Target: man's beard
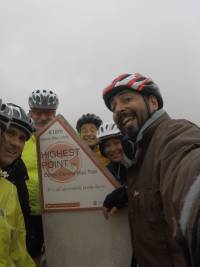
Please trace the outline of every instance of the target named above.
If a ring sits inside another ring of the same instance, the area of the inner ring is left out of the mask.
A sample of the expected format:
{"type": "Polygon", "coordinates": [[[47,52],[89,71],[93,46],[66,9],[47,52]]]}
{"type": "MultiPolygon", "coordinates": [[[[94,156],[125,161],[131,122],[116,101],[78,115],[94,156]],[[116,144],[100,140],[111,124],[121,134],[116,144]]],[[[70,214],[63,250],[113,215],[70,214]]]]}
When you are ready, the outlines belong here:
{"type": "Polygon", "coordinates": [[[138,117],[136,112],[127,112],[118,115],[117,119],[115,119],[115,121],[118,127],[121,131],[124,136],[128,139],[135,140],[140,129],[141,128],[139,124],[138,124],[138,117]],[[132,117],[136,119],[137,121],[138,126],[136,127],[135,128],[131,123],[129,127],[124,127],[123,124],[123,119],[127,117],[132,117]]]}
{"type": "Polygon", "coordinates": [[[130,127],[125,131],[127,132],[123,132],[122,130],[122,133],[127,139],[135,141],[135,140],[140,129],[138,128],[136,129],[132,127],[130,127]]]}
{"type": "Polygon", "coordinates": [[[34,121],[34,122],[36,129],[40,129],[46,126],[52,119],[48,119],[44,120],[38,120],[34,121]]]}

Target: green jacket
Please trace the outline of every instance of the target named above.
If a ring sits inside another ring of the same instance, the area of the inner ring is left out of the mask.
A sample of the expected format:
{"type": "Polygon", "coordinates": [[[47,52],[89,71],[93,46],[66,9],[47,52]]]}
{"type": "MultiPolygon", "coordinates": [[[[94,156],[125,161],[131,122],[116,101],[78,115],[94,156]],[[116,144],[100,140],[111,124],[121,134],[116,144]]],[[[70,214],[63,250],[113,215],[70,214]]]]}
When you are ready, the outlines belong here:
{"type": "Polygon", "coordinates": [[[26,249],[25,234],[25,229],[23,217],[19,202],[17,195],[17,191],[14,185],[10,182],[4,178],[0,177],[0,267],[34,267],[35,265],[28,253],[26,249]]]}
{"type": "Polygon", "coordinates": [[[33,134],[32,137],[26,142],[25,147],[23,151],[22,158],[27,168],[29,177],[29,180],[26,181],[29,193],[29,203],[31,211],[31,215],[40,215],[41,213],[41,208],[40,189],[39,180],[38,176],[37,161],[36,142],[35,136],[33,134]]]}

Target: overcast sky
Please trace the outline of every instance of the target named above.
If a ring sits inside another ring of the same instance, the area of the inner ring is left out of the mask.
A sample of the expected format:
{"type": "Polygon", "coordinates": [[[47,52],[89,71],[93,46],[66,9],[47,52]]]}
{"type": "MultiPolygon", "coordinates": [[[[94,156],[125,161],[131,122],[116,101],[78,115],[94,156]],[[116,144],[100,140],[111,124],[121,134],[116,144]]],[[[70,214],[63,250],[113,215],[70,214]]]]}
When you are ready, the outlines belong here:
{"type": "Polygon", "coordinates": [[[112,117],[110,112],[104,105],[102,98],[102,89],[107,86],[118,74],[138,72],[151,77],[160,86],[165,102],[165,108],[173,117],[190,119],[200,124],[199,104],[200,98],[200,0],[81,0],[7,0],[1,2],[0,15],[0,87],[1,97],[6,102],[13,102],[22,106],[28,111],[27,99],[33,89],[52,89],[56,91],[60,99],[60,105],[58,110],[68,121],[74,127],[78,118],[84,113],[94,113],[102,117],[105,122],[110,121],[112,117]]]}

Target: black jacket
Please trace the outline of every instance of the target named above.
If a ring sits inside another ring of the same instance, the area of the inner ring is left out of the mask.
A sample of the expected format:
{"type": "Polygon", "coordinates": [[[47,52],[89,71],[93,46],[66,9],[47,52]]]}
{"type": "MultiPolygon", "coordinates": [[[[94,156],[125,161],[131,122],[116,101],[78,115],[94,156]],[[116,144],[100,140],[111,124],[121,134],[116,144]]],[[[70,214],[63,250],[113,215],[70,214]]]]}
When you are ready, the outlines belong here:
{"type": "Polygon", "coordinates": [[[26,180],[28,179],[28,175],[26,167],[22,159],[20,158],[18,158],[14,163],[2,171],[6,171],[8,174],[8,175],[7,179],[15,185],[17,189],[19,201],[20,203],[24,218],[27,235],[29,232],[30,210],[29,203],[29,195],[28,190],[26,184],[26,180]]]}
{"type": "Polygon", "coordinates": [[[106,166],[108,169],[121,185],[126,185],[126,182],[127,170],[125,166],[119,163],[110,163],[106,166]]]}

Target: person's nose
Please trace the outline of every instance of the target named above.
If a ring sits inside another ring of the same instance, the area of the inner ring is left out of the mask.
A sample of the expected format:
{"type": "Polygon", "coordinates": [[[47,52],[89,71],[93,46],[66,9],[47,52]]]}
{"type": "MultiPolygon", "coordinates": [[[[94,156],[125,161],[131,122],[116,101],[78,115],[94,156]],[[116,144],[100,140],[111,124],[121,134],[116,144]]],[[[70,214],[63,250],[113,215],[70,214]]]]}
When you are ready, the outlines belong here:
{"type": "Polygon", "coordinates": [[[120,111],[120,113],[124,111],[125,111],[126,108],[124,104],[120,101],[118,101],[115,107],[115,113],[119,113],[120,111]]]}
{"type": "Polygon", "coordinates": [[[40,120],[44,120],[48,119],[48,115],[44,113],[43,112],[40,116],[40,120]]]}
{"type": "Polygon", "coordinates": [[[112,143],[109,147],[109,152],[111,152],[115,151],[115,147],[112,143]]]}
{"type": "Polygon", "coordinates": [[[22,143],[20,139],[18,138],[20,137],[14,136],[13,136],[10,141],[11,145],[13,146],[21,149],[22,145],[22,143]]]}

